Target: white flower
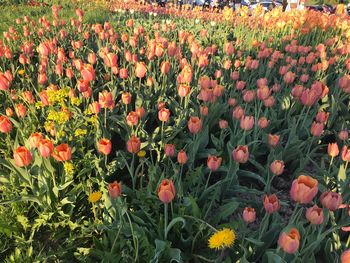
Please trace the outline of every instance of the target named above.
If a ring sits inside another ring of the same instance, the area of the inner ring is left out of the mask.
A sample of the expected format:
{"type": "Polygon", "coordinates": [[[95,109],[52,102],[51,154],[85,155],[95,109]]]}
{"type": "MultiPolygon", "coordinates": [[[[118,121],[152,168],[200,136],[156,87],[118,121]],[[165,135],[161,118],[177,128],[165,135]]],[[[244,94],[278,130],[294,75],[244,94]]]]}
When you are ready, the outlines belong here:
{"type": "Polygon", "coordinates": [[[195,22],[197,24],[201,21],[198,19],[196,19],[195,22]]]}
{"type": "Polygon", "coordinates": [[[157,15],[157,13],[153,13],[153,16],[156,17],[157,15]]]}
{"type": "Polygon", "coordinates": [[[132,15],[134,12],[134,10],[131,9],[130,12],[132,15]]]}
{"type": "Polygon", "coordinates": [[[169,20],[168,18],[166,21],[166,25],[167,23],[169,25],[171,22],[170,18],[169,20]]]}
{"type": "Polygon", "coordinates": [[[216,26],[216,22],[215,21],[211,21],[211,23],[210,23],[212,27],[216,26]]]}

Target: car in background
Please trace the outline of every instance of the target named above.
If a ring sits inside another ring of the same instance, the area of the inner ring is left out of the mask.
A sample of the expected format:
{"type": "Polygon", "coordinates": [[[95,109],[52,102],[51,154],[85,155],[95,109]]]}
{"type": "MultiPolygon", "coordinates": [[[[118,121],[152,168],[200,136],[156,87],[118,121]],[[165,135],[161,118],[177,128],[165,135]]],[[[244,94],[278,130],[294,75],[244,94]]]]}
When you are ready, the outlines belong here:
{"type": "Polygon", "coordinates": [[[242,0],[241,3],[242,6],[247,6],[251,12],[253,10],[259,5],[261,5],[266,12],[270,10],[271,10],[271,8],[283,6],[281,1],[267,0],[256,1],[242,0]]]}
{"type": "Polygon", "coordinates": [[[306,6],[307,9],[321,12],[326,13],[332,14],[335,13],[335,7],[334,7],[330,5],[324,4],[322,5],[316,5],[306,6]]]}

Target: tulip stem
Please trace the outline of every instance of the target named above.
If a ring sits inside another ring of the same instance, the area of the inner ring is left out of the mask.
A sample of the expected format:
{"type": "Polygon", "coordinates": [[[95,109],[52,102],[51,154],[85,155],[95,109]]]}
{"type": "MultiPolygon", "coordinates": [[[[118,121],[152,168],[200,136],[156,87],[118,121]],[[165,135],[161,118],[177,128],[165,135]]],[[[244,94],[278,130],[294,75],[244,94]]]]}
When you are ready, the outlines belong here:
{"type": "Polygon", "coordinates": [[[290,216],[291,220],[291,224],[292,223],[294,222],[296,218],[295,219],[297,212],[297,211],[299,207],[299,203],[296,203],[296,205],[293,212],[291,218],[290,216]]]}
{"type": "Polygon", "coordinates": [[[104,126],[106,129],[107,117],[107,109],[105,106],[104,111],[104,126]]]}
{"type": "Polygon", "coordinates": [[[206,190],[208,186],[212,172],[211,169],[206,182],[205,189],[203,190],[206,190]]]}
{"type": "Polygon", "coordinates": [[[166,202],[164,205],[164,237],[166,241],[167,239],[167,233],[168,217],[168,205],[166,202]]]}

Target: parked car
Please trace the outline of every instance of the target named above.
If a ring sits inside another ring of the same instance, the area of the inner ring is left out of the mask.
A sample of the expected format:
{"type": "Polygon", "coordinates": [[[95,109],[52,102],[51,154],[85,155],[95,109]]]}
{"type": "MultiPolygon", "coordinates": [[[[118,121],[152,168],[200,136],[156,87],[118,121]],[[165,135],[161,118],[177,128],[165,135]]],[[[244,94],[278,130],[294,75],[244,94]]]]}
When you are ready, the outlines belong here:
{"type": "Polygon", "coordinates": [[[282,2],[280,1],[268,0],[256,1],[242,0],[241,3],[242,6],[247,6],[249,9],[251,11],[257,7],[258,5],[262,5],[264,10],[267,11],[271,10],[271,8],[282,6],[282,2]]]}
{"type": "Polygon", "coordinates": [[[306,6],[307,9],[316,11],[320,11],[320,12],[332,14],[335,13],[335,7],[334,7],[330,5],[325,4],[321,5],[316,5],[306,6]]]}

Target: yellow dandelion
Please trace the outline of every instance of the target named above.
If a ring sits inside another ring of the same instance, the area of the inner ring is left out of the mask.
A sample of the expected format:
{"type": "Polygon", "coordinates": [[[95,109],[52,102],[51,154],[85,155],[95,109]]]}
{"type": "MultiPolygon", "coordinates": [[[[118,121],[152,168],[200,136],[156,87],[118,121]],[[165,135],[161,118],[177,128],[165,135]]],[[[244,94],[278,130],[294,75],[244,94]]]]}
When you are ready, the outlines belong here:
{"type": "Polygon", "coordinates": [[[89,202],[94,203],[98,202],[101,198],[102,196],[102,192],[100,191],[96,191],[98,192],[92,192],[89,196],[88,198],[89,202]]]}
{"type": "Polygon", "coordinates": [[[18,70],[18,74],[20,75],[24,75],[25,71],[26,70],[20,69],[22,70],[18,70]]]}
{"type": "Polygon", "coordinates": [[[144,158],[146,155],[146,151],[142,150],[137,153],[137,154],[139,158],[144,158]]]}
{"type": "Polygon", "coordinates": [[[75,129],[74,135],[77,137],[85,136],[87,134],[87,130],[85,129],[77,129],[76,131],[75,129]]]}
{"type": "Polygon", "coordinates": [[[209,248],[214,249],[223,249],[227,247],[231,247],[233,244],[236,238],[235,232],[232,229],[226,228],[223,229],[215,233],[210,237],[208,241],[209,243],[209,248]]]}

